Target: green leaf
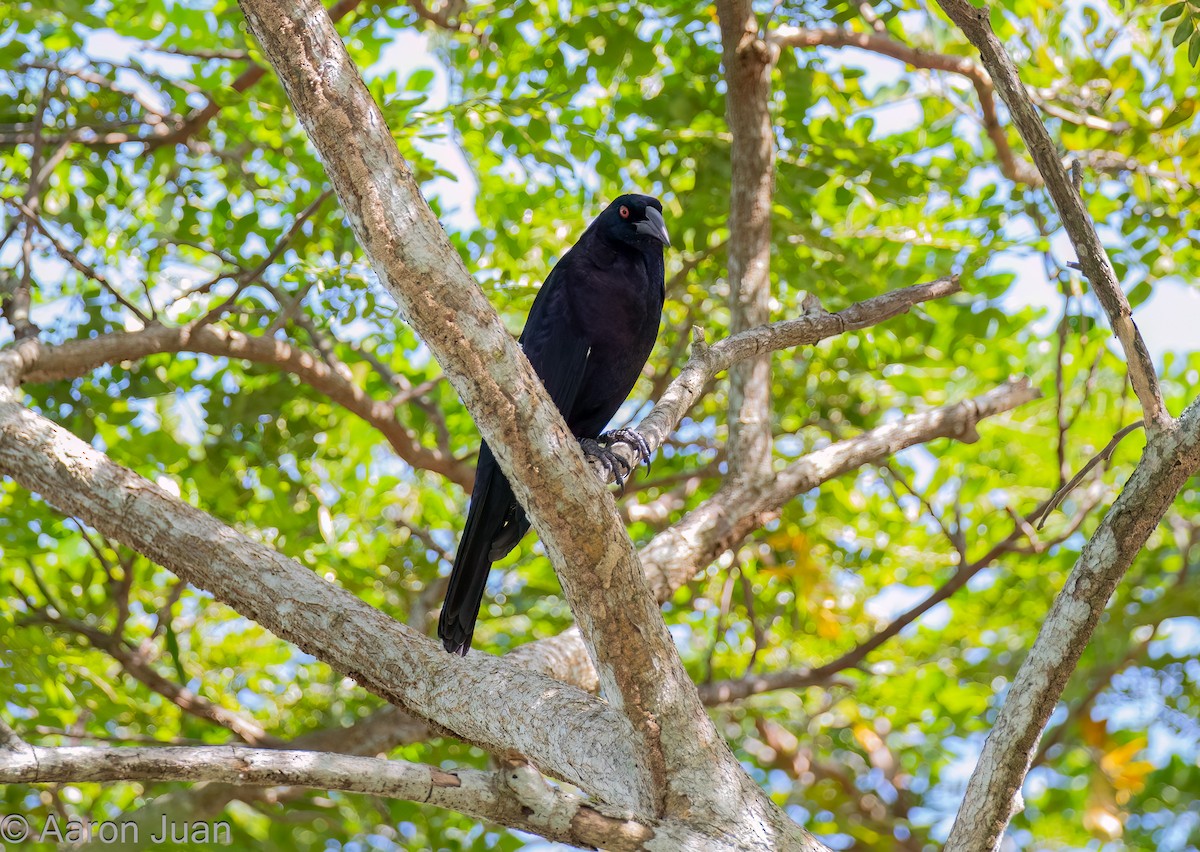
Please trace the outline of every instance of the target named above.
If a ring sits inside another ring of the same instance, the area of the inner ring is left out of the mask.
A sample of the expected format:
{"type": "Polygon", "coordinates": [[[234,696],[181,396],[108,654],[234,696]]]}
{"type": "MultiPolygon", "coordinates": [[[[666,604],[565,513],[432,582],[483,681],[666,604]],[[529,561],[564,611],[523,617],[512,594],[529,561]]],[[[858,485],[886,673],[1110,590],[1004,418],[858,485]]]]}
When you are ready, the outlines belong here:
{"type": "Polygon", "coordinates": [[[1132,308],[1135,308],[1144,302],[1152,293],[1152,288],[1149,282],[1143,280],[1131,290],[1128,295],[1128,300],[1132,308]]]}
{"type": "Polygon", "coordinates": [[[1183,42],[1189,38],[1195,30],[1195,24],[1191,18],[1184,18],[1178,26],[1174,34],[1172,41],[1172,47],[1179,47],[1183,42]]]}
{"type": "Polygon", "coordinates": [[[435,78],[435,73],[433,69],[429,68],[419,68],[412,72],[406,81],[405,86],[406,90],[420,92],[427,92],[435,78]]]}
{"type": "Polygon", "coordinates": [[[1177,2],[1166,7],[1160,15],[1160,21],[1170,21],[1180,16],[1183,12],[1186,6],[1186,2],[1177,2]]]}

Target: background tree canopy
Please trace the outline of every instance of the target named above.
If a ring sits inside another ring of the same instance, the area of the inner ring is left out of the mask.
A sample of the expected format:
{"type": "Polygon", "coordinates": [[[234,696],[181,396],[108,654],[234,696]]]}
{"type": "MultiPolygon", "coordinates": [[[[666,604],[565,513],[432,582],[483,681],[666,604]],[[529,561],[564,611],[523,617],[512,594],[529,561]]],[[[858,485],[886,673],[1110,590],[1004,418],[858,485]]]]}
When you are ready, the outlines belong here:
{"type": "MultiPolygon", "coordinates": [[[[975,50],[940,10],[900,0],[877,3],[790,2],[756,8],[766,48],[774,191],[769,196],[769,322],[842,309],[900,288],[958,274],[963,290],[884,321],[774,354],[769,382],[773,469],[911,414],[976,398],[1023,374],[1041,394],[967,428],[875,457],[761,512],[667,599],[662,611],[686,668],[741,765],[787,813],[834,849],[927,849],[945,840],[987,733],[1065,578],[1138,461],[1147,435],[1134,430],[1038,524],[1037,509],[1142,414],[1118,347],[1045,186],[975,50]]],[[[431,634],[465,509],[480,432],[436,360],[374,277],[285,92],[231,1],[99,3],[0,3],[0,290],[6,299],[0,346],[35,337],[62,356],[22,374],[24,403],[119,463],[405,624],[431,634]]],[[[658,346],[619,422],[637,424],[688,360],[694,326],[715,343],[742,328],[728,270],[737,169],[717,8],[668,3],[339,2],[329,12],[447,234],[511,332],[517,332],[544,275],[609,198],[634,187],[661,197],[671,232],[666,312],[658,346]]],[[[36,745],[247,744],[390,756],[446,769],[493,766],[486,751],[412,717],[114,537],[50,507],[0,464],[0,716],[36,745]]],[[[1082,195],[1137,320],[1148,301],[1170,306],[1177,322],[1144,324],[1168,411],[1178,416],[1200,386],[1200,349],[1186,342],[1200,320],[1200,116],[1200,5],[1004,0],[989,17],[1082,195]]],[[[1200,837],[1200,490],[1191,478],[1131,564],[1049,721],[1007,836],[1016,849],[1198,849],[1200,837]]],[[[545,841],[447,810],[400,799],[288,787],[134,782],[4,786],[4,811],[106,819],[137,812],[232,821],[235,848],[519,848],[545,841]]],[[[729,485],[730,382],[721,374],[617,502],[633,542],[641,548],[729,485]]],[[[499,654],[568,629],[574,620],[542,545],[532,536],[493,574],[472,655],[499,654]]]]}

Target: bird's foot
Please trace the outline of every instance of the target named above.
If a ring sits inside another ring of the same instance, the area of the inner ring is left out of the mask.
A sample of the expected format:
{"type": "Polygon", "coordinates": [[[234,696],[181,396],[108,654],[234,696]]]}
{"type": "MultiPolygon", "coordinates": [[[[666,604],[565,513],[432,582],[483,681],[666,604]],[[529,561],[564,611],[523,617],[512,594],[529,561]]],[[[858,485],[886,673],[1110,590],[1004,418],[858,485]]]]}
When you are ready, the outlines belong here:
{"type": "Polygon", "coordinates": [[[606,436],[602,435],[599,439],[583,438],[579,441],[582,450],[586,456],[597,459],[618,485],[621,493],[624,492],[625,477],[633,470],[625,459],[613,452],[606,444],[602,444],[606,436]]]}
{"type": "Polygon", "coordinates": [[[651,460],[651,452],[649,444],[643,435],[635,430],[622,428],[607,432],[599,436],[598,441],[602,444],[609,447],[617,443],[623,443],[634,448],[637,452],[640,462],[649,467],[651,460]]]}
{"type": "Polygon", "coordinates": [[[622,457],[613,452],[611,448],[614,444],[622,443],[634,448],[640,462],[649,466],[651,457],[649,444],[641,434],[632,429],[618,429],[602,434],[596,439],[587,438],[579,440],[585,455],[597,458],[618,484],[620,492],[624,493],[625,479],[632,471],[630,464],[622,457]]]}

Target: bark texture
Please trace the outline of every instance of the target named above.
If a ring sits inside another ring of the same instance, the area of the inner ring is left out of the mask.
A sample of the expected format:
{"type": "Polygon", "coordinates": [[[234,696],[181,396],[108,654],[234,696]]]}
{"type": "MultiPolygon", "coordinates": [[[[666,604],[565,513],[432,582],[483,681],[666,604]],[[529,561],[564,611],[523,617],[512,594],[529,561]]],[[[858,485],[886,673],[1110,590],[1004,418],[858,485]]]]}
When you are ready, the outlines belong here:
{"type": "Polygon", "coordinates": [[[967,0],[937,0],[940,6],[980,52],[981,60],[1012,117],[1013,122],[1026,145],[1062,219],[1062,223],[1079,257],[1079,265],[1105,311],[1125,353],[1132,385],[1143,409],[1148,431],[1164,428],[1170,423],[1150,354],[1132,317],[1132,310],[1079,192],[1062,166],[1062,157],[1040,119],[1011,58],[991,28],[989,6],[977,7],[967,0]]]}
{"type": "Polygon", "coordinates": [[[638,802],[628,783],[641,773],[629,723],[614,709],[577,689],[516,668],[488,655],[474,655],[469,662],[446,655],[437,644],[390,618],[306,568],[180,501],[153,483],[116,464],[89,445],[15,401],[13,391],[0,389],[0,471],[66,514],[78,517],[108,536],[135,549],[255,621],[358,681],[365,688],[490,751],[519,750],[542,768],[616,804],[631,807],[638,802]]]}
{"type": "MultiPolygon", "coordinates": [[[[718,0],[717,6],[721,35],[726,86],[726,115],[732,136],[728,268],[730,289],[731,330],[735,333],[767,323],[770,315],[771,208],[774,186],[774,132],[769,110],[771,75],[779,49],[762,39],[750,0],[718,0]]],[[[729,435],[727,455],[733,477],[769,475],[772,460],[771,385],[770,355],[763,355],[736,366],[731,372],[729,400],[729,435]]]]}
{"type": "Polygon", "coordinates": [[[1200,400],[1195,401],[1175,424],[1151,437],[1139,463],[1119,497],[1084,548],[1065,585],[1046,618],[1034,646],[1015,679],[970,780],[946,849],[955,852],[998,849],[1004,832],[1019,803],[1018,793],[1036,752],[1039,739],[1106,606],[1121,579],[1188,480],[1200,470],[1200,400]]]}
{"type": "Polygon", "coordinates": [[[1019,792],[1037,748],[1038,741],[1115,588],[1188,479],[1200,469],[1200,399],[1193,403],[1177,422],[1166,409],[1150,355],[1132,316],[1132,311],[1081,196],[1062,166],[1062,158],[1039,117],[1010,56],[990,26],[990,9],[964,0],[937,0],[940,6],[975,46],[1034,161],[1079,257],[1078,263],[1101,304],[1124,351],[1131,383],[1141,405],[1148,439],[1144,454],[1122,493],[1085,546],[1005,700],[973,773],[946,848],[955,852],[997,849],[1019,801],[1019,792]]]}

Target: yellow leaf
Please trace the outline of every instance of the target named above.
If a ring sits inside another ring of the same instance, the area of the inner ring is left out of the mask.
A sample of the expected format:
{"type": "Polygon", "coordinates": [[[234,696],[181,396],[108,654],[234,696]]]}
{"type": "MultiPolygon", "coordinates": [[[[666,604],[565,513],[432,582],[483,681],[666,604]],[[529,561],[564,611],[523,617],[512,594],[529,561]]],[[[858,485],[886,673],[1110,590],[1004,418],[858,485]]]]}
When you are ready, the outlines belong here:
{"type": "Polygon", "coordinates": [[[828,609],[824,607],[819,607],[816,611],[816,617],[817,623],[816,625],[818,637],[829,639],[835,639],[839,637],[841,632],[841,624],[833,613],[828,609]]]}
{"type": "Polygon", "coordinates": [[[1125,770],[1134,756],[1145,748],[1147,744],[1147,737],[1137,737],[1125,744],[1109,750],[1101,759],[1100,764],[1103,771],[1111,777],[1115,777],[1125,770]]]}

